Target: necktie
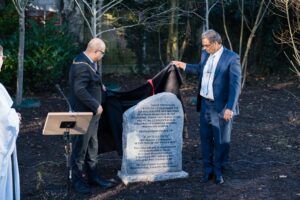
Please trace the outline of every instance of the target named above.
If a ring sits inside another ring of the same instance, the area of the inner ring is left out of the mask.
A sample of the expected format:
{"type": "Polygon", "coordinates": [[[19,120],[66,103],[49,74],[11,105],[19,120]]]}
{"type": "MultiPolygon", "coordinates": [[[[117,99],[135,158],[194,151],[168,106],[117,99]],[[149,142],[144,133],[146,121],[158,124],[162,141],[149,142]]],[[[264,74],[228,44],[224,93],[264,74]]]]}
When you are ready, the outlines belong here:
{"type": "Polygon", "coordinates": [[[209,88],[209,84],[211,77],[213,68],[213,64],[214,58],[216,56],[212,56],[210,60],[210,62],[208,66],[207,73],[208,78],[207,79],[206,96],[207,94],[208,96],[209,88]]]}
{"type": "Polygon", "coordinates": [[[97,70],[97,62],[94,62],[93,65],[94,70],[95,69],[96,72],[97,70]]]}

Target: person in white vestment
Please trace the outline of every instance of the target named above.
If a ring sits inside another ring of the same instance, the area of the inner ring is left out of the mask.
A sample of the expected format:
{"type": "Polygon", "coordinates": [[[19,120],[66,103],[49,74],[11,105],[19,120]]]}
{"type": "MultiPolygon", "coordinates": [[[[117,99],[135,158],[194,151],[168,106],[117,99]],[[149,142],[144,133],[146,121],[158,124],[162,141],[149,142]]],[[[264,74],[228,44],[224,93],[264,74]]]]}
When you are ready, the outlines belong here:
{"type": "MultiPolygon", "coordinates": [[[[20,191],[19,174],[17,158],[16,141],[19,132],[20,114],[18,113],[12,108],[13,102],[10,96],[4,86],[0,82],[0,200],[20,200],[20,191]]],[[[5,57],[3,54],[3,48],[0,44],[0,72],[5,57]]]]}

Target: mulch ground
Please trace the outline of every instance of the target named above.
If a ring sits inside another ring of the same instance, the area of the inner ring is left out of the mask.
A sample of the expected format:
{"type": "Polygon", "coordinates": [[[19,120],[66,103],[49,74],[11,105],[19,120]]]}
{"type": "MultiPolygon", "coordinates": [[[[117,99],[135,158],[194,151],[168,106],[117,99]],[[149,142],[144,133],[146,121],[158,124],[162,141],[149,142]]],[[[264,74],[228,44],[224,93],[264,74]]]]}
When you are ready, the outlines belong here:
{"type": "MultiPolygon", "coordinates": [[[[106,190],[94,187],[91,195],[80,195],[71,190],[71,199],[144,200],[161,199],[165,200],[178,199],[223,199],[245,199],[249,200],[266,199],[276,199],[281,200],[300,199],[300,84],[299,79],[293,78],[289,80],[252,80],[244,88],[240,98],[240,114],[235,120],[233,127],[229,167],[224,174],[225,183],[220,186],[211,182],[204,184],[199,182],[202,175],[202,162],[199,137],[199,114],[195,110],[195,91],[197,87],[196,79],[187,79],[181,89],[184,105],[187,115],[187,120],[186,124],[188,132],[184,134],[183,157],[183,170],[189,173],[189,178],[181,179],[156,182],[133,183],[126,186],[118,179],[117,173],[121,166],[121,159],[116,152],[112,152],[99,155],[99,174],[104,177],[118,181],[118,185],[114,188],[106,190]]],[[[27,108],[20,111],[23,117],[20,134],[17,143],[21,183],[21,199],[25,200],[44,199],[67,199],[67,177],[66,160],[64,154],[64,141],[62,136],[42,136],[42,129],[48,112],[63,112],[68,110],[67,106],[62,97],[55,93],[50,94],[46,94],[29,97],[41,100],[41,106],[37,108],[27,108]]],[[[123,90],[133,89],[148,79],[141,77],[111,77],[109,81],[114,81],[122,85],[123,90]]]]}

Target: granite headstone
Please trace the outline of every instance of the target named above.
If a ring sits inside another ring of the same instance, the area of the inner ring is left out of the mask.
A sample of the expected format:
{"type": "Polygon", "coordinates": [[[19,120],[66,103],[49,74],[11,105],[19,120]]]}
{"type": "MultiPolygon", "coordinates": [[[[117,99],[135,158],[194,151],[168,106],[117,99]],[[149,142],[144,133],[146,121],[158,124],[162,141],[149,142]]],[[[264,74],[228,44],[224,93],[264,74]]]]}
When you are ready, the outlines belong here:
{"type": "Polygon", "coordinates": [[[123,114],[123,134],[122,138],[123,150],[123,155],[121,171],[117,172],[119,176],[126,185],[131,182],[148,181],[156,181],[188,177],[188,174],[182,170],[182,138],[184,117],[182,104],[174,94],[167,92],[163,92],[147,98],[129,109],[123,114]]]}

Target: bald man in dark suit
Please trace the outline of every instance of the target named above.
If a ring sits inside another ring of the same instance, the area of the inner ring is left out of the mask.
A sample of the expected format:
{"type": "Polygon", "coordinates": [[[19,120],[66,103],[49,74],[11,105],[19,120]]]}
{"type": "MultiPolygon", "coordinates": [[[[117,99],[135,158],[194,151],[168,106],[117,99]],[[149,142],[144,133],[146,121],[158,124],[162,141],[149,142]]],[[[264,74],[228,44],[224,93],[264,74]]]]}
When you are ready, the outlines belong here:
{"type": "Polygon", "coordinates": [[[72,176],[72,182],[75,190],[80,193],[90,193],[91,191],[89,186],[86,182],[85,177],[86,175],[89,184],[98,185],[105,189],[113,186],[113,183],[98,176],[96,170],[98,150],[98,141],[97,136],[99,120],[103,110],[102,106],[103,84],[100,75],[97,70],[97,61],[101,60],[105,53],[105,44],[101,39],[95,38],[88,43],[86,50],[77,56],[74,60],[69,72],[69,78],[70,94],[69,99],[73,111],[78,112],[93,112],[93,116],[89,125],[87,132],[82,135],[73,136],[73,146],[71,158],[72,176]]]}

